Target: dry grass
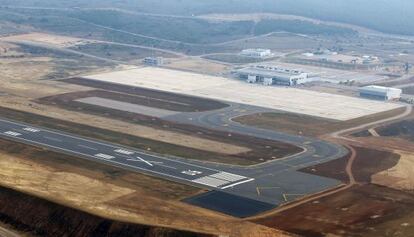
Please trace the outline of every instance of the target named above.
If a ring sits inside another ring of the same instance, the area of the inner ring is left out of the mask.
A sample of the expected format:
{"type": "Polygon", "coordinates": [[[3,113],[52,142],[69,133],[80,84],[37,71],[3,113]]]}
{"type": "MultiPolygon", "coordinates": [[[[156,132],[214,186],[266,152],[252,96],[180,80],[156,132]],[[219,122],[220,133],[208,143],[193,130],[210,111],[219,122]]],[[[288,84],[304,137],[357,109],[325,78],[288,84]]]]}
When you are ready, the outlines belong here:
{"type": "Polygon", "coordinates": [[[41,33],[35,32],[33,33],[23,34],[5,37],[0,38],[0,40],[8,42],[30,41],[31,42],[41,43],[48,44],[60,47],[70,47],[76,45],[89,43],[93,42],[90,40],[86,40],[78,38],[56,35],[41,33]]]}
{"type": "Polygon", "coordinates": [[[199,58],[182,58],[184,59],[180,59],[170,60],[170,63],[165,66],[169,68],[183,70],[195,72],[203,74],[217,75],[221,74],[226,73],[230,70],[230,67],[225,65],[213,62],[211,62],[207,60],[199,58]]]}
{"type": "Polygon", "coordinates": [[[372,181],[373,183],[381,185],[400,190],[406,190],[410,191],[414,190],[414,174],[413,170],[414,164],[414,154],[402,151],[394,151],[400,155],[400,159],[397,165],[389,169],[376,174],[372,176],[372,181]]]}

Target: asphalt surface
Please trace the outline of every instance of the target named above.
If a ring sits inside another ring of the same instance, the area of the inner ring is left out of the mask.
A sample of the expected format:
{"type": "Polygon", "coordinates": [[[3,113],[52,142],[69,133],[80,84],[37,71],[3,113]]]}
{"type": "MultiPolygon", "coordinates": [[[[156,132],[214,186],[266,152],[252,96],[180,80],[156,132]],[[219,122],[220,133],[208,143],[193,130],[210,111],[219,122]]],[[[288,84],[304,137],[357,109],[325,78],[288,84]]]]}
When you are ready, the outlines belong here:
{"type": "MultiPolygon", "coordinates": [[[[262,129],[243,125],[233,121],[232,118],[249,114],[268,112],[274,112],[276,111],[253,106],[231,103],[229,107],[219,110],[200,113],[185,113],[163,118],[167,120],[184,123],[184,122],[213,129],[223,130],[232,133],[236,133],[248,135],[265,139],[289,143],[304,148],[303,152],[292,156],[263,163],[247,167],[243,167],[231,165],[217,164],[205,162],[203,166],[213,168],[220,168],[226,171],[244,175],[256,179],[251,182],[225,190],[226,192],[264,202],[273,204],[277,206],[304,196],[323,191],[337,186],[342,183],[337,180],[309,174],[298,171],[303,168],[337,159],[342,157],[348,154],[348,150],[341,146],[313,138],[286,134],[270,130],[262,129]]],[[[193,162],[199,163],[196,161],[188,161],[193,162]]]]}
{"type": "Polygon", "coordinates": [[[273,112],[266,109],[247,105],[232,104],[228,107],[219,110],[196,113],[183,113],[162,118],[171,121],[193,124],[199,126],[226,131],[230,133],[238,133],[276,141],[286,142],[303,148],[303,152],[292,156],[270,161],[256,165],[245,167],[240,166],[205,162],[175,157],[161,156],[144,151],[57,131],[36,127],[18,122],[0,119],[0,137],[6,139],[27,144],[46,148],[59,152],[102,163],[175,181],[210,190],[213,194],[196,196],[183,201],[232,215],[243,217],[256,214],[301,197],[326,190],[340,185],[341,181],[300,172],[298,170],[313,165],[322,163],[345,156],[348,152],[344,147],[316,139],[286,134],[242,125],[231,120],[233,117],[260,112],[273,112]],[[237,200],[237,208],[229,208],[228,203],[232,200],[237,200]]]}
{"type": "Polygon", "coordinates": [[[188,163],[175,159],[148,154],[134,149],[128,148],[113,144],[87,139],[77,136],[55,131],[35,127],[28,125],[7,120],[0,119],[0,137],[11,140],[31,145],[45,147],[60,152],[95,161],[99,161],[108,164],[158,176],[167,179],[172,179],[205,188],[224,189],[252,181],[254,179],[222,171],[214,168],[210,168],[188,163]]]}

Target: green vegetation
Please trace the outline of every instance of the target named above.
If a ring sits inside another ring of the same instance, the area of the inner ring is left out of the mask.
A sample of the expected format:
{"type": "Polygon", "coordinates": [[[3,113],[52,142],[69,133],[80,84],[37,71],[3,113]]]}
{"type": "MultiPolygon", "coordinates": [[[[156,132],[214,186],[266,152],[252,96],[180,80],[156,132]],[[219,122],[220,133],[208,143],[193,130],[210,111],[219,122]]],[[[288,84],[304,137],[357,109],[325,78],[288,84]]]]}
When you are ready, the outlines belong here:
{"type": "Polygon", "coordinates": [[[84,53],[94,55],[100,57],[108,58],[113,60],[124,61],[138,60],[139,59],[150,56],[161,56],[167,58],[173,58],[177,56],[168,53],[135,47],[102,43],[92,43],[90,44],[73,46],[71,49],[84,53]]]}
{"type": "Polygon", "coordinates": [[[341,22],[353,24],[370,28],[384,32],[390,33],[414,35],[414,16],[412,12],[414,8],[414,1],[404,0],[337,0],[267,0],[197,0],[139,0],[141,1],[131,0],[116,1],[110,0],[75,0],[71,1],[53,0],[42,1],[36,0],[0,0],[0,6],[11,5],[20,5],[42,7],[56,7],[61,8],[65,7],[104,8],[118,8],[132,11],[162,14],[170,14],[187,16],[212,13],[252,13],[261,12],[287,14],[296,15],[325,20],[341,22]]]}
{"type": "Polygon", "coordinates": [[[347,28],[332,26],[321,24],[315,24],[307,21],[297,20],[261,20],[257,25],[255,29],[255,34],[260,35],[272,32],[277,32],[281,31],[295,33],[299,34],[316,35],[326,35],[328,36],[337,35],[341,36],[346,35],[353,35],[357,34],[357,32],[347,28]]]}
{"type": "Polygon", "coordinates": [[[78,11],[70,16],[72,17],[96,24],[133,33],[146,35],[152,37],[157,37],[168,40],[185,42],[190,43],[212,43],[235,39],[248,35],[253,25],[252,21],[229,22],[213,23],[199,19],[164,17],[145,16],[127,13],[111,10],[89,10],[85,11],[78,11]]]}

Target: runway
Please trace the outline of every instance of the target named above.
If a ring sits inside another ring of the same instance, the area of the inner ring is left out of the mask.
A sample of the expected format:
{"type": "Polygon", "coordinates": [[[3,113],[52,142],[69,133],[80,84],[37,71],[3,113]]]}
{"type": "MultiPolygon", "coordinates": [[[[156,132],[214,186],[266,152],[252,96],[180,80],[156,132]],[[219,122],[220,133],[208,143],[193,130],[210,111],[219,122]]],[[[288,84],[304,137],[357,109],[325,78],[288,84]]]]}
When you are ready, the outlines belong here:
{"type": "Polygon", "coordinates": [[[193,124],[199,126],[257,137],[270,140],[286,142],[304,148],[303,152],[290,156],[247,167],[227,164],[213,163],[155,154],[145,151],[119,145],[43,128],[5,119],[0,119],[0,138],[6,139],[52,150],[58,152],[97,162],[178,182],[209,190],[209,192],[183,200],[188,203],[239,217],[248,217],[274,208],[284,203],[289,202],[304,196],[320,192],[341,185],[340,181],[333,179],[300,172],[300,169],[339,158],[347,155],[347,150],[340,146],[316,139],[286,134],[242,125],[232,121],[232,117],[259,112],[266,112],[266,109],[240,104],[231,104],[230,107],[206,112],[182,113],[166,117],[163,119],[175,122],[193,124]]]}
{"type": "Polygon", "coordinates": [[[194,164],[188,163],[175,159],[148,154],[143,152],[113,144],[97,141],[55,131],[53,131],[7,120],[0,119],[0,137],[11,140],[31,145],[43,147],[67,154],[77,156],[94,161],[98,161],[112,165],[169,179],[173,179],[180,182],[185,182],[203,188],[222,190],[249,182],[255,179],[211,168],[204,167],[194,164]]]}

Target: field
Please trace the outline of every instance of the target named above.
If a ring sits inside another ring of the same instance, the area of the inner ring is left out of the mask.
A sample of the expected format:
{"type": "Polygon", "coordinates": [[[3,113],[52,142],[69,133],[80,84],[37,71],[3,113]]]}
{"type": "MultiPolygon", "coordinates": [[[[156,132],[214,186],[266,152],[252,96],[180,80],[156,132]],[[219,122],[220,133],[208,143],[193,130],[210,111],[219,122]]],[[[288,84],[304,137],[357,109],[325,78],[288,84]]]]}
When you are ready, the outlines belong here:
{"type": "Polygon", "coordinates": [[[350,127],[353,127],[358,125],[367,123],[385,118],[391,117],[400,113],[405,109],[401,108],[384,112],[346,121],[338,121],[332,120],[297,114],[287,113],[281,112],[253,114],[235,118],[234,121],[244,124],[269,129],[286,132],[292,134],[296,134],[308,136],[318,136],[339,130],[350,127]]]}
{"type": "Polygon", "coordinates": [[[91,41],[78,38],[74,37],[47,34],[43,33],[35,32],[34,33],[22,34],[14,35],[12,36],[2,37],[1,40],[6,42],[11,41],[11,42],[28,41],[53,45],[64,48],[65,47],[72,47],[78,45],[86,44],[91,42],[91,41]]]}
{"type": "Polygon", "coordinates": [[[203,56],[203,58],[210,60],[218,61],[226,63],[236,64],[240,64],[257,63],[267,61],[275,59],[273,58],[265,59],[265,60],[258,58],[249,57],[236,54],[210,54],[206,56],[203,56]]]}
{"type": "Polygon", "coordinates": [[[122,45],[103,43],[92,43],[72,46],[71,49],[75,50],[100,57],[110,58],[109,59],[131,63],[141,63],[141,60],[146,57],[155,57],[174,58],[178,57],[176,55],[163,52],[155,50],[145,49],[146,48],[135,47],[122,45]]]}
{"type": "Polygon", "coordinates": [[[414,86],[409,87],[403,88],[403,93],[405,94],[414,95],[414,86]]]}
{"type": "Polygon", "coordinates": [[[84,78],[100,81],[159,90],[175,93],[181,93],[189,95],[247,104],[273,109],[338,120],[347,120],[394,109],[400,107],[400,105],[380,102],[336,95],[309,91],[292,88],[274,87],[266,87],[259,85],[252,85],[239,81],[222,78],[156,68],[142,68],[88,76],[84,78]]]}
{"type": "Polygon", "coordinates": [[[195,57],[189,57],[191,58],[186,58],[174,59],[170,60],[168,64],[165,65],[166,68],[176,69],[178,70],[187,71],[205,74],[208,75],[220,75],[227,74],[231,67],[220,63],[210,61],[195,57]]]}
{"type": "Polygon", "coordinates": [[[406,120],[388,125],[382,127],[376,128],[377,134],[378,132],[380,136],[387,137],[395,137],[405,139],[409,141],[414,142],[414,120],[406,120]]]}

